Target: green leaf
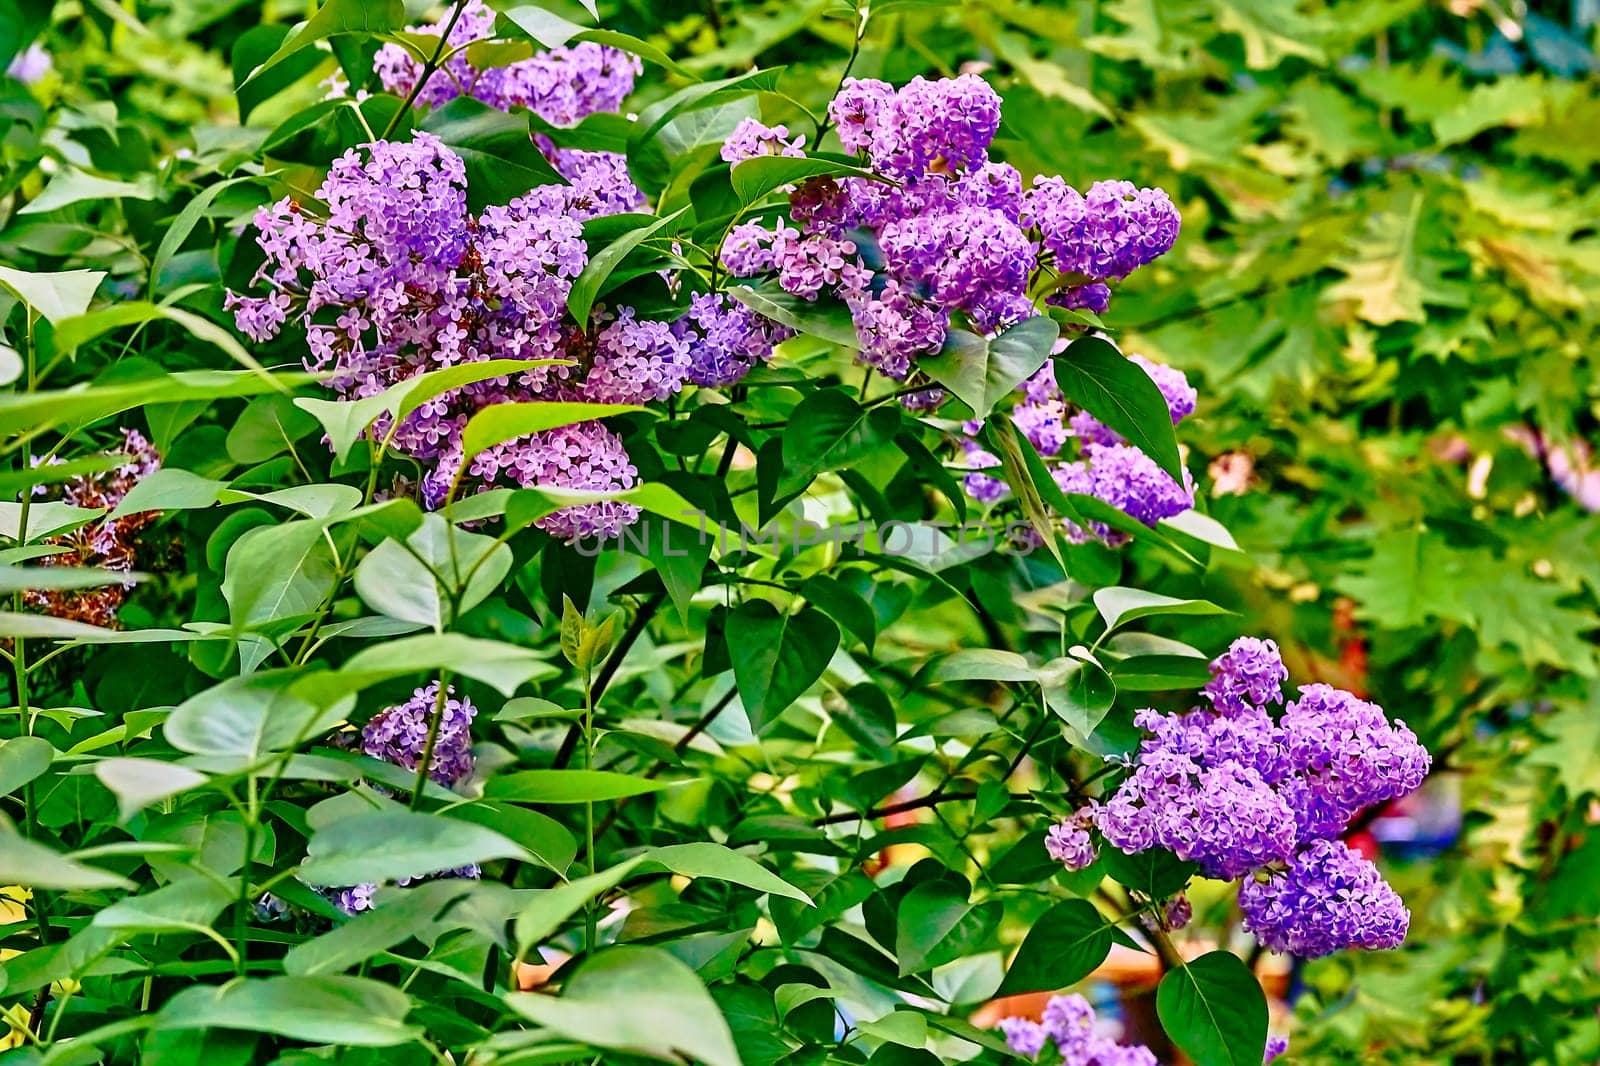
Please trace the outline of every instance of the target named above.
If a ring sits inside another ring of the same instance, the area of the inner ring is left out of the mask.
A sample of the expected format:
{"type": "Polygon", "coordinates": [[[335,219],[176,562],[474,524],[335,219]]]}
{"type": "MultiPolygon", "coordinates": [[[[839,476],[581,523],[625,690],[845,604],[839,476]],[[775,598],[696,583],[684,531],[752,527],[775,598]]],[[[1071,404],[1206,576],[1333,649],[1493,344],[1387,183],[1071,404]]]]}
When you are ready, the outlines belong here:
{"type": "Polygon", "coordinates": [[[270,753],[290,751],[332,728],[348,714],[354,701],[337,701],[321,707],[290,691],[296,676],[292,671],[274,671],[232,678],[195,695],[175,708],[164,724],[166,739],[178,750],[197,755],[235,755],[254,761],[270,753]]]}
{"type": "Polygon", "coordinates": [[[831,389],[814,393],[801,402],[790,415],[784,431],[782,448],[784,468],[779,493],[784,495],[804,489],[822,472],[850,468],[880,448],[891,445],[900,424],[899,411],[892,407],[864,408],[841,390],[831,389]]]}
{"type": "Polygon", "coordinates": [[[155,1027],[163,1030],[232,1029],[273,1034],[313,1043],[376,1047],[408,1044],[422,1035],[420,1030],[403,1024],[412,1004],[406,994],[382,982],[356,977],[284,976],[240,979],[224,985],[194,985],[177,993],[156,1015],[155,1027]]]}
{"type": "Polygon", "coordinates": [[[243,182],[257,180],[253,174],[215,182],[207,186],[189,200],[166,230],[151,261],[149,277],[151,291],[155,292],[167,268],[184,243],[219,196],[229,188],[243,182]]]}
{"type": "Polygon", "coordinates": [[[849,162],[815,157],[794,157],[763,155],[741,161],[733,165],[730,178],[732,186],[739,199],[741,207],[749,207],[770,193],[782,187],[810,177],[826,175],[852,175],[873,178],[871,172],[849,162]]]}
{"type": "Polygon", "coordinates": [[[549,816],[505,802],[482,800],[452,807],[442,812],[449,816],[487,826],[498,831],[526,850],[533,858],[563,876],[576,855],[577,845],[575,838],[564,826],[549,816]]]}
{"type": "Polygon", "coordinates": [[[177,467],[162,467],[137,482],[109,516],[115,518],[147,511],[202,509],[215,505],[228,485],[229,481],[209,479],[177,467]]]}
{"type": "Polygon", "coordinates": [[[531,900],[516,917],[515,926],[519,957],[526,957],[530,949],[557,931],[563,923],[598,895],[617,886],[644,861],[642,857],[635,857],[605,870],[549,888],[535,891],[531,900]]]}
{"type": "Polygon", "coordinates": [[[573,318],[579,323],[587,323],[594,304],[605,282],[623,259],[643,242],[684,215],[690,208],[686,206],[671,214],[632,229],[593,254],[578,278],[574,280],[568,298],[568,307],[573,318]]]}
{"type": "Polygon", "coordinates": [[[1157,991],[1157,1012],[1163,1027],[1176,1045],[1198,1066],[1260,1066],[1267,1037],[1268,1012],[1265,997],[1258,981],[1242,961],[1227,951],[1213,951],[1165,974],[1157,991]]]}
{"type": "Polygon", "coordinates": [[[527,119],[494,108],[464,94],[433,110],[421,121],[420,129],[433,134],[461,158],[466,168],[468,205],[476,213],[490,206],[506,204],[537,186],[567,183],[532,141],[527,119]]]}
{"type": "Polygon", "coordinates": [[[1181,860],[1166,850],[1155,848],[1132,854],[1125,853],[1113,847],[1103,848],[1101,859],[1108,875],[1119,883],[1152,899],[1165,899],[1182,890],[1197,871],[1196,864],[1181,860]]]}
{"type": "Polygon", "coordinates": [[[0,503],[0,537],[22,544],[35,542],[84,525],[100,517],[102,513],[99,509],[81,508],[58,500],[32,504],[27,515],[27,530],[21,528],[22,517],[20,504],[11,502],[0,503]]]}
{"type": "Polygon", "coordinates": [[[91,924],[98,928],[116,930],[128,935],[176,932],[199,932],[209,929],[227,907],[238,899],[239,886],[232,882],[218,882],[209,877],[191,875],[171,884],[140,895],[126,897],[94,914],[91,924]]]}
{"type": "Polygon", "coordinates": [[[753,599],[739,606],[730,617],[727,631],[738,636],[728,642],[739,696],[757,735],[821,677],[839,644],[839,628],[819,610],[808,606],[793,614],[783,613],[765,600],[753,599]]]}
{"type": "Polygon", "coordinates": [[[523,850],[512,841],[488,827],[443,816],[407,810],[383,810],[347,816],[315,830],[308,843],[306,859],[299,874],[305,882],[318,885],[349,885],[417,876],[500,859],[525,858],[523,850]]]}
{"type": "Polygon", "coordinates": [[[955,881],[941,878],[925,881],[915,886],[901,898],[897,912],[895,950],[901,976],[922,972],[983,950],[998,927],[1004,906],[996,899],[976,906],[969,904],[966,889],[955,881]]]}
{"type": "Polygon", "coordinates": [[[1246,66],[1252,70],[1272,69],[1289,56],[1297,56],[1319,64],[1326,62],[1326,56],[1315,41],[1329,31],[1324,21],[1301,15],[1293,5],[1286,7],[1271,0],[1209,0],[1217,13],[1217,25],[1220,30],[1239,34],[1244,44],[1246,66]]]}
{"type": "Polygon", "coordinates": [[[777,66],[717,81],[697,83],[686,87],[647,107],[640,113],[630,140],[628,153],[631,164],[639,150],[677,116],[730,99],[770,90],[776,85],[783,68],[777,66]]]}
{"type": "Polygon", "coordinates": [[[606,949],[579,967],[563,988],[560,998],[519,992],[505,995],[504,1001],[513,1011],[567,1038],[601,1048],[671,1061],[687,1058],[712,1066],[742,1066],[726,1021],[694,971],[667,951],[648,947],[618,946],[606,949]]]}
{"type": "Polygon", "coordinates": [[[204,774],[171,762],[145,758],[113,757],[96,762],[94,769],[95,776],[118,798],[120,820],[125,823],[146,806],[206,783],[208,779],[204,774]]]}
{"type": "Polygon", "coordinates": [[[17,211],[17,215],[43,214],[82,202],[128,198],[142,200],[155,199],[159,194],[154,180],[146,176],[136,182],[104,178],[73,167],[65,167],[56,173],[39,195],[17,211]]]}
{"type": "Polygon", "coordinates": [[[125,878],[76,860],[23,837],[13,829],[0,830],[0,883],[20,885],[31,889],[82,890],[118,888],[133,889],[135,884],[125,878]]]}
{"type": "Polygon", "coordinates": [[[486,683],[509,698],[525,682],[556,675],[557,670],[536,652],[498,641],[471,637],[458,633],[428,633],[371,644],[353,656],[337,671],[312,675],[296,683],[295,690],[306,698],[324,704],[387,679],[420,674],[436,674],[442,669],[486,683]]]}
{"type": "Polygon", "coordinates": [[[993,445],[1000,459],[1007,483],[1015,494],[1024,517],[1032,530],[1064,571],[1067,566],[1057,538],[1058,522],[1055,514],[1070,518],[1076,517],[1076,510],[1067,504],[1057,484],[1027,439],[1006,414],[993,414],[983,428],[984,437],[993,445]],[[1047,499],[1056,505],[1056,514],[1046,507],[1047,499]]]}
{"type": "Polygon", "coordinates": [[[727,290],[728,295],[760,314],[800,333],[821,338],[851,350],[859,349],[860,342],[848,308],[843,302],[823,296],[812,302],[790,294],[772,282],[756,286],[734,285],[727,290]]]}
{"type": "MultiPolygon", "coordinates": [[[[338,573],[323,522],[295,521],[276,526],[262,526],[249,530],[228,550],[221,590],[230,607],[230,621],[235,631],[242,633],[278,620],[312,614],[334,591],[338,573]]],[[[249,669],[259,664],[271,651],[265,638],[241,644],[241,659],[249,669]]]]}
{"type": "Polygon", "coordinates": [[[0,265],[0,285],[11,291],[30,309],[47,320],[53,325],[85,313],[97,289],[107,275],[104,271],[79,270],[51,273],[32,273],[0,265]]]}
{"type": "Polygon", "coordinates": [[[0,796],[7,796],[48,771],[56,755],[54,747],[45,739],[33,736],[18,736],[4,742],[0,747],[0,796]]]}
{"type": "Polygon", "coordinates": [[[666,52],[644,40],[629,34],[604,28],[585,29],[576,39],[619,49],[638,56],[644,60],[659,66],[686,80],[697,80],[695,74],[671,58],[666,52]]]}
{"type": "Polygon", "coordinates": [[[306,976],[338,973],[414,937],[427,938],[436,931],[438,921],[447,909],[472,891],[473,882],[454,879],[443,879],[405,888],[387,888],[379,893],[373,908],[315,938],[296,945],[283,958],[285,972],[291,975],[306,976]]]}
{"type": "Polygon", "coordinates": [[[0,394],[0,435],[24,432],[35,433],[65,425],[88,424],[137,407],[205,401],[254,395],[272,390],[283,391],[312,379],[306,374],[263,375],[253,372],[189,371],[123,384],[96,386],[80,386],[58,391],[0,394]]]}
{"type": "Polygon", "coordinates": [[[71,351],[116,328],[158,320],[167,320],[179,326],[192,337],[216,348],[241,365],[266,376],[266,372],[230,331],[206,318],[178,307],[139,302],[117,304],[91,313],[78,315],[61,322],[56,333],[57,349],[63,352],[71,351]]]}
{"type": "Polygon", "coordinates": [[[1101,964],[1109,953],[1112,942],[1112,928],[1091,903],[1084,900],[1065,900],[1046,911],[1030,928],[996,995],[1007,996],[1030,992],[1051,991],[1066,987],[1084,978],[1101,964]]]}
{"type": "MultiPolygon", "coordinates": [[[[601,28],[585,28],[540,7],[529,5],[500,8],[501,17],[526,36],[546,49],[559,48],[574,40],[592,42],[626,51],[690,80],[696,80],[695,75],[654,45],[628,34],[601,28]]],[[[594,12],[591,3],[586,3],[592,16],[594,12]]]]}
{"type": "Polygon", "coordinates": [[[1184,472],[1170,413],[1164,397],[1148,374],[1103,338],[1088,336],[1077,339],[1054,360],[1057,384],[1068,401],[1079,406],[1151,458],[1181,485],[1184,472]]]}
{"type": "Polygon", "coordinates": [[[1119,586],[1100,589],[1093,594],[1093,601],[1106,625],[1108,634],[1130,622],[1149,617],[1174,615],[1191,616],[1219,615],[1232,613],[1221,607],[1206,600],[1175,598],[1139,589],[1119,586]]]}
{"type": "Polygon", "coordinates": [[[934,683],[975,680],[1026,682],[1035,680],[1036,672],[1023,656],[1013,652],[982,648],[970,648],[951,653],[938,660],[930,669],[929,680],[934,683]]]}
{"type": "Polygon", "coordinates": [[[782,879],[748,856],[718,843],[708,842],[692,842],[653,848],[644,853],[643,858],[663,866],[673,873],[688,877],[704,877],[736,884],[764,893],[783,897],[810,904],[812,900],[805,892],[782,879]]]}
{"type": "Polygon", "coordinates": [[[281,45],[263,62],[256,67],[240,86],[241,91],[283,61],[317,42],[337,35],[354,33],[371,36],[403,28],[406,22],[405,5],[399,0],[327,0],[309,19],[286,37],[281,45]]]}
{"type": "Polygon", "coordinates": [[[188,641],[229,639],[226,633],[205,633],[164,629],[134,630],[113,630],[65,619],[26,613],[0,612],[0,637],[41,638],[95,644],[186,642],[188,641]]]}
{"type": "Polygon", "coordinates": [[[425,373],[398,383],[375,395],[352,401],[332,401],[297,397],[296,405],[316,417],[328,434],[336,456],[343,463],[354,444],[374,421],[386,413],[395,424],[403,421],[424,403],[463,386],[540,367],[570,364],[565,360],[534,360],[497,359],[458,365],[425,373]]]}
{"type": "Polygon", "coordinates": [[[991,340],[965,330],[951,330],[940,353],[917,360],[917,367],[971,408],[976,418],[987,418],[997,404],[1040,369],[1050,357],[1051,351],[1059,336],[1059,326],[1051,319],[1042,315],[1029,318],[1006,329],[991,340]]]}
{"type": "Polygon", "coordinates": [[[1108,713],[1115,699],[1116,687],[1110,676],[1099,664],[1083,656],[1081,649],[1075,649],[1079,654],[1056,658],[1039,669],[1038,676],[1047,706],[1083,738],[1088,738],[1108,713]]]}
{"type": "Polygon", "coordinates": [[[427,514],[421,526],[401,542],[387,539],[370,552],[356,568],[354,580],[355,591],[370,608],[388,617],[428,626],[441,631],[493,593],[509,572],[513,563],[511,548],[489,536],[460,530],[437,514],[427,514]]]}
{"type": "Polygon", "coordinates": [[[876,638],[877,617],[871,606],[862,596],[827,574],[817,574],[806,580],[800,591],[802,596],[822,610],[843,628],[857,637],[870,653],[876,638]]]}
{"type": "Polygon", "coordinates": [[[676,783],[610,771],[575,769],[544,769],[498,774],[488,780],[485,789],[485,797],[522,803],[557,804],[570,804],[608,801],[662,790],[676,783]]]}
{"type": "Polygon", "coordinates": [[[144,579],[147,575],[137,572],[68,567],[34,567],[0,566],[0,595],[27,590],[67,590],[131,584],[144,579]]]}
{"type": "Polygon", "coordinates": [[[524,436],[560,427],[647,409],[634,405],[575,402],[532,402],[495,404],[481,409],[472,416],[462,434],[465,467],[484,450],[524,436]]]}

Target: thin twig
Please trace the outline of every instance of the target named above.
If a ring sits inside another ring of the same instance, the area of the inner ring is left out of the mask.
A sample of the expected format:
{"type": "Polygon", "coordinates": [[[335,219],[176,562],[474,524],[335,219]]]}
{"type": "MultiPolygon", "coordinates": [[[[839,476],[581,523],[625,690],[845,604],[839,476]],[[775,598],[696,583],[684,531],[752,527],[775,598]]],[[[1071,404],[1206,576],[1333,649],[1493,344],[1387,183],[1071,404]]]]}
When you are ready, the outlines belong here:
{"type": "Polygon", "coordinates": [[[402,117],[409,113],[423,87],[438,70],[439,63],[446,49],[449,36],[464,11],[466,0],[459,0],[454,6],[450,17],[441,30],[438,43],[433,55],[424,65],[420,74],[401,104],[386,126],[381,139],[388,140],[398,127],[402,117]]]}

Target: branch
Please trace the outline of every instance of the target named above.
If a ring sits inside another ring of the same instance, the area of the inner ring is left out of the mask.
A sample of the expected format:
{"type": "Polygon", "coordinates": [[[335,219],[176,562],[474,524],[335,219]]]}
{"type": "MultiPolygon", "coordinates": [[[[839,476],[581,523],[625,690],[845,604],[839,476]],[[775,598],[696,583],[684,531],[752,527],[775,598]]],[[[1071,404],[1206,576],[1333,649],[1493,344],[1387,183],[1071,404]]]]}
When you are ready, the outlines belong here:
{"type": "Polygon", "coordinates": [[[976,793],[967,792],[957,793],[948,793],[937,790],[920,798],[870,809],[864,812],[846,812],[823,816],[812,821],[815,826],[821,826],[859,821],[874,820],[884,817],[915,810],[933,807],[949,801],[976,799],[976,793]]]}

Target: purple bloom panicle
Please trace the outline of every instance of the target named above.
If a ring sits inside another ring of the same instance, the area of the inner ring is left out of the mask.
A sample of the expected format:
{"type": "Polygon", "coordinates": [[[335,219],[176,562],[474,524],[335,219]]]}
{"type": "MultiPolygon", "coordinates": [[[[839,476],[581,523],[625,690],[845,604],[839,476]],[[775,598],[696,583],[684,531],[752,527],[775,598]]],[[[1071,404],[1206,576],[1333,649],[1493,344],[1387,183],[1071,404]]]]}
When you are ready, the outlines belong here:
{"type": "Polygon", "coordinates": [[[1171,715],[1148,709],[1138,712],[1134,722],[1145,734],[1127,777],[1099,804],[1091,804],[1064,826],[1053,826],[1045,844],[1051,856],[1070,865],[1093,852],[1089,822],[1106,842],[1130,854],[1159,846],[1196,865],[1205,876],[1241,881],[1240,896],[1246,927],[1271,949],[1314,958],[1342,948],[1378,949],[1397,946],[1404,938],[1410,915],[1375,867],[1337,839],[1357,811],[1409,794],[1422,784],[1431,763],[1428,754],[1403,722],[1391,722],[1378,706],[1326,685],[1306,685],[1276,720],[1271,709],[1282,702],[1287,672],[1274,643],[1244,636],[1211,663],[1211,679],[1203,690],[1210,705],[1171,715]]]}
{"type": "Polygon", "coordinates": [[[1245,927],[1270,949],[1313,959],[1346,948],[1378,950],[1398,947],[1404,940],[1411,916],[1396,892],[1384,881],[1376,866],[1338,840],[1313,840],[1279,872],[1267,872],[1242,882],[1239,896],[1245,927]]]}
{"type": "MultiPolygon", "coordinates": [[[[425,750],[431,722],[439,704],[439,687],[437,681],[416,690],[409,700],[385,709],[371,719],[361,731],[361,750],[366,754],[411,771],[416,771],[425,750]]],[[[471,752],[471,725],[477,711],[468,698],[456,698],[452,687],[447,689],[438,731],[429,764],[429,776],[441,785],[452,788],[471,774],[474,762],[471,752]]]]}
{"type": "Polygon", "coordinates": [[[747,117],[740,122],[721,148],[721,158],[726,162],[733,164],[765,155],[793,157],[804,157],[804,136],[797,136],[788,141],[789,132],[786,126],[767,127],[755,119],[747,117]]]}
{"type": "Polygon", "coordinates": [[[1082,995],[1053,996],[1047,1004],[1039,1022],[1021,1018],[1006,1018],[998,1023],[1008,1046],[1014,1053],[1035,1060],[1049,1043],[1054,1045],[1061,1066],[1159,1066],[1153,1052],[1143,1045],[1122,1045],[1102,1031],[1095,1010],[1082,995]]]}

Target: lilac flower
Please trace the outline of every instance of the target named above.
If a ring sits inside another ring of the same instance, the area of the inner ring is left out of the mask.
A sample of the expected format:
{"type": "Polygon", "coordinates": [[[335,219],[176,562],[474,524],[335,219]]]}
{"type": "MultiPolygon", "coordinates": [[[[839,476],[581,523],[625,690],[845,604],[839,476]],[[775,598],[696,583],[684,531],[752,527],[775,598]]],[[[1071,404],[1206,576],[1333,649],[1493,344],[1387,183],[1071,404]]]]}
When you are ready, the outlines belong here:
{"type": "Polygon", "coordinates": [[[975,74],[965,74],[953,79],[928,80],[918,76],[881,104],[872,123],[872,140],[867,149],[875,169],[893,177],[907,179],[919,178],[936,165],[951,173],[987,163],[987,148],[999,126],[1001,101],[995,90],[975,74]]]}
{"type": "Polygon", "coordinates": [[[767,127],[755,118],[745,117],[738,125],[722,146],[720,154],[723,161],[733,164],[765,155],[804,157],[804,136],[796,136],[792,141],[788,140],[789,132],[786,126],[767,127]]]}
{"type": "MultiPolygon", "coordinates": [[[[95,568],[123,573],[133,571],[140,533],[159,518],[159,511],[145,511],[109,517],[135,487],[161,467],[160,455],[151,443],[137,430],[123,428],[119,445],[100,453],[105,457],[121,461],[109,470],[75,475],[58,485],[37,485],[32,495],[109,513],[79,528],[45,539],[44,544],[55,551],[36,560],[40,567],[95,568]]],[[[23,604],[51,616],[106,628],[115,627],[117,614],[134,585],[132,580],[82,589],[31,589],[22,591],[23,604]]],[[[35,465],[54,465],[62,461],[53,457],[48,460],[35,460],[35,465]]]]}
{"type": "Polygon", "coordinates": [[[1050,294],[1046,299],[1047,304],[1071,310],[1086,310],[1098,315],[1106,314],[1111,298],[1111,289],[1103,283],[1095,282],[1087,284],[1068,286],[1050,294]]]}
{"type": "Polygon", "coordinates": [[[1047,832],[1045,847],[1048,854],[1070,871],[1083,869],[1092,864],[1098,857],[1098,851],[1088,831],[1093,816],[1091,811],[1087,814],[1082,812],[1065,822],[1054,824],[1047,832]]]}
{"type": "Polygon", "coordinates": [[[736,383],[756,365],[770,360],[775,345],[793,334],[790,329],[770,320],[723,294],[698,294],[691,298],[690,308],[672,327],[675,335],[686,345],[689,363],[687,376],[694,384],[722,388],[736,383]]]}
{"type": "Polygon", "coordinates": [[[1035,263],[1034,251],[1020,229],[998,212],[985,208],[964,207],[940,214],[899,219],[885,226],[879,237],[887,271],[902,281],[918,286],[935,303],[976,315],[985,332],[996,328],[997,310],[1006,306],[1006,298],[1021,298],[1025,308],[1032,309],[1023,295],[1035,263]]]}
{"type": "Polygon", "coordinates": [[[778,238],[778,232],[764,226],[759,219],[734,226],[728,233],[718,254],[722,264],[732,277],[746,278],[769,272],[776,267],[777,261],[774,245],[778,238]]]}
{"type": "MultiPolygon", "coordinates": [[[[494,37],[495,13],[479,0],[472,0],[463,7],[446,41],[453,51],[415,98],[421,106],[436,107],[460,95],[468,95],[500,110],[527,108],[555,126],[572,126],[589,114],[618,110],[642,68],[638,58],[620,50],[587,42],[536,53],[532,57],[501,66],[481,69],[475,66],[465,45],[494,37]]],[[[373,64],[385,90],[405,98],[422,74],[422,64],[411,49],[391,42],[380,49],[373,64]]],[[[443,28],[437,25],[418,25],[408,28],[409,35],[437,38],[443,28]]]]}
{"type": "Polygon", "coordinates": [[[1289,678],[1276,642],[1246,636],[1236,639],[1225,653],[1210,663],[1212,678],[1201,691],[1217,710],[1226,714],[1243,714],[1250,710],[1262,709],[1283,702],[1282,684],[1289,678]]]}
{"type": "Polygon", "coordinates": [[[1254,769],[1229,761],[1207,767],[1184,755],[1153,746],[1141,748],[1138,766],[1112,799],[1101,811],[1099,826],[1108,842],[1130,853],[1156,846],[1164,847],[1183,859],[1198,863],[1208,876],[1230,880],[1269,862],[1286,859],[1295,847],[1296,833],[1294,814],[1287,804],[1254,769]]]}
{"type": "Polygon", "coordinates": [[[1164,911],[1164,916],[1166,927],[1171,930],[1183,929],[1193,919],[1193,907],[1186,894],[1181,893],[1167,902],[1164,911]]]}
{"type": "Polygon", "coordinates": [[[795,229],[780,229],[772,242],[779,284],[785,291],[814,301],[826,286],[838,286],[850,272],[862,270],[856,255],[856,245],[851,241],[816,235],[801,236],[795,229]]]}
{"type": "MultiPolygon", "coordinates": [[[[1193,506],[1192,489],[1185,469],[1186,486],[1180,486],[1149,457],[1132,445],[1091,445],[1083,449],[1085,460],[1057,467],[1052,473],[1062,492],[1094,496],[1145,525],[1153,527],[1162,519],[1181,513],[1193,506]]],[[[1127,535],[1098,522],[1090,522],[1087,530],[1068,523],[1067,534],[1078,543],[1095,537],[1113,545],[1127,541],[1127,535]]]]}
{"type": "Polygon", "coordinates": [[[890,279],[876,295],[853,293],[847,295],[861,349],[860,358],[863,363],[879,370],[895,380],[904,380],[909,376],[913,360],[920,355],[937,352],[945,342],[949,321],[945,313],[915,295],[909,287],[890,279]]]}
{"type": "MultiPolygon", "coordinates": [[[[1391,948],[1402,941],[1410,915],[1373,866],[1336,840],[1351,815],[1365,806],[1403,796],[1422,784],[1431,760],[1404,723],[1391,723],[1377,706],[1325,685],[1306,685],[1277,721],[1268,709],[1282,700],[1281,686],[1287,675],[1274,643],[1243,637],[1210,664],[1212,678],[1204,690],[1211,706],[1168,715],[1147,708],[1134,716],[1144,734],[1130,773],[1103,802],[1078,812],[1076,826],[1088,816],[1105,841],[1130,854],[1160,846],[1197,865],[1205,875],[1227,880],[1243,878],[1239,897],[1250,929],[1270,948],[1313,957],[1344,947],[1391,948]]],[[[1053,828],[1046,846],[1052,855],[1081,852],[1093,842],[1053,828]]]]}
{"type": "Polygon", "coordinates": [[[1038,231],[1042,248],[1052,255],[1056,272],[1098,282],[1120,279],[1170,250],[1177,238],[1180,222],[1178,212],[1163,189],[1141,189],[1126,181],[1097,181],[1085,196],[1057,177],[1040,177],[1023,195],[1022,224],[1038,231]]]}
{"type": "Polygon", "coordinates": [[[1039,1023],[1023,1018],[1005,1018],[998,1023],[1003,1033],[1008,1047],[1019,1055],[1030,1058],[1036,1057],[1043,1049],[1048,1039],[1048,1033],[1039,1023]]]}
{"type": "MultiPolygon", "coordinates": [[[[387,708],[372,718],[361,731],[361,751],[410,771],[416,771],[426,747],[427,737],[438,705],[439,683],[433,682],[416,690],[406,702],[387,708]]],[[[429,764],[429,777],[447,787],[452,787],[470,775],[474,766],[470,728],[477,711],[466,697],[456,699],[453,686],[447,689],[434,748],[429,764]]]]}
{"type": "MultiPolygon", "coordinates": [[[[1062,451],[1068,436],[1068,429],[1065,423],[1066,407],[1058,392],[1050,397],[1019,402],[1012,412],[1013,422],[1042,457],[1054,457],[1062,451]]],[[[1053,364],[1047,363],[1041,375],[1053,371],[1053,364]]],[[[1055,391],[1051,377],[1051,392],[1055,391]]]]}
{"type": "Polygon", "coordinates": [[[1009,1048],[1019,1055],[1032,1059],[1037,1057],[1049,1042],[1054,1044],[1062,1066],[1158,1066],[1154,1054],[1143,1045],[1121,1045],[1099,1030],[1095,1010],[1082,995],[1052,996],[1047,1004],[1040,1022],[1019,1018],[1004,1019],[999,1024],[1009,1048]]]}
{"type": "Polygon", "coordinates": [[[1287,1037],[1276,1035],[1268,1037],[1264,1053],[1263,1066],[1286,1052],[1289,1044],[1287,1037]]]}
{"type": "Polygon", "coordinates": [[[866,152],[870,149],[887,106],[896,93],[892,85],[875,79],[846,78],[828,107],[829,116],[846,151],[854,153],[866,152]]]}
{"type": "MultiPolygon", "coordinates": [[[[635,488],[639,483],[638,472],[629,460],[620,438],[598,422],[587,422],[546,431],[503,446],[496,458],[505,462],[507,479],[525,487],[548,485],[572,490],[610,493],[635,488]]],[[[591,539],[616,540],[624,527],[633,523],[641,512],[636,506],[611,500],[569,506],[538,520],[535,525],[563,540],[591,539]]]]}
{"type": "Polygon", "coordinates": [[[1351,816],[1364,808],[1409,794],[1421,785],[1431,765],[1430,756],[1404,722],[1390,722],[1380,707],[1322,683],[1300,687],[1300,699],[1289,704],[1279,724],[1292,774],[1284,788],[1295,807],[1304,837],[1341,834],[1351,816]]]}
{"type": "Polygon", "coordinates": [[[1270,949],[1313,959],[1346,948],[1373,950],[1393,948],[1403,942],[1411,916],[1395,891],[1383,879],[1374,865],[1338,840],[1318,839],[1297,853],[1282,871],[1266,872],[1244,881],[1239,896],[1245,927],[1270,949]]]}
{"type": "Polygon", "coordinates": [[[637,319],[633,309],[625,307],[596,335],[592,366],[576,391],[581,398],[596,402],[627,404],[661,400],[681,390],[691,367],[687,345],[667,323],[637,319]]]}
{"type": "Polygon", "coordinates": [[[40,44],[36,42],[15,56],[7,67],[6,75],[27,86],[34,85],[53,69],[53,60],[51,54],[40,44]]]}

